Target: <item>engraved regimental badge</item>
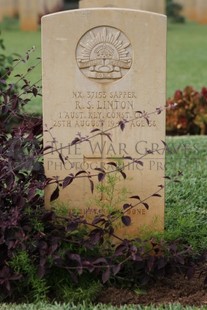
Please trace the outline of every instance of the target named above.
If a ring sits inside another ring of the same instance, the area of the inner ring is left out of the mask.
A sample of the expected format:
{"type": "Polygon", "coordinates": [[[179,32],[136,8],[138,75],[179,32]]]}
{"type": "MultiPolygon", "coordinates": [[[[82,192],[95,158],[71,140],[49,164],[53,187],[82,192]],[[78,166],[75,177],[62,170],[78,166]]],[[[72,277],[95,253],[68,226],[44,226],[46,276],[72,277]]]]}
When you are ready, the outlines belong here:
{"type": "Polygon", "coordinates": [[[132,52],[131,45],[128,39],[123,32],[115,28],[107,26],[99,26],[88,31],[84,34],[78,43],[76,51],[76,57],[78,65],[81,71],[85,76],[89,78],[94,79],[101,83],[108,82],[122,78],[129,70],[132,64],[132,52]]]}

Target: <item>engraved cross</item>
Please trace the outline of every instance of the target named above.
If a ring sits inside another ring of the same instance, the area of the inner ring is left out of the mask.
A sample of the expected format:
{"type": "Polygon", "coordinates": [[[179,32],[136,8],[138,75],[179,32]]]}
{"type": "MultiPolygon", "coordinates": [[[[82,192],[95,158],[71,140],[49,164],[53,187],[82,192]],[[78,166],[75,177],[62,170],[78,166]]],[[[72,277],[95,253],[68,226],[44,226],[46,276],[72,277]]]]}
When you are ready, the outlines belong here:
{"type": "MultiPolygon", "coordinates": [[[[101,137],[101,143],[99,149],[98,147],[98,152],[93,152],[97,154],[93,154],[93,153],[89,155],[83,155],[83,163],[94,163],[95,164],[93,168],[92,165],[92,164],[90,165],[90,169],[94,170],[96,168],[100,168],[104,170],[105,171],[107,171],[106,163],[109,162],[111,162],[123,160],[123,157],[114,155],[110,156],[109,152],[107,152],[106,142],[103,141],[104,137],[102,135],[101,137]],[[99,165],[96,165],[97,164],[99,165]]],[[[101,195],[100,199],[102,200],[104,199],[103,194],[102,192],[101,195]]],[[[104,179],[103,181],[100,182],[104,182],[104,179]]]]}

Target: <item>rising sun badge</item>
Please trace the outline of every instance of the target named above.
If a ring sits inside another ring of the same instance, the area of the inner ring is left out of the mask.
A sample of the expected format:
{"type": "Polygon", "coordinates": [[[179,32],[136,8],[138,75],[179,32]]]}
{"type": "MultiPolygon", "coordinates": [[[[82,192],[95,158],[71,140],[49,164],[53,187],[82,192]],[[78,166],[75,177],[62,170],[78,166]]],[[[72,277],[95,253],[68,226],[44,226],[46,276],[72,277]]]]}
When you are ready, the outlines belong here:
{"type": "Polygon", "coordinates": [[[78,43],[76,51],[76,57],[78,65],[83,74],[88,78],[95,79],[99,82],[108,82],[122,78],[129,70],[132,64],[132,54],[131,45],[129,41],[122,31],[112,27],[106,26],[101,26],[92,29],[86,32],[82,37],[78,43]]]}

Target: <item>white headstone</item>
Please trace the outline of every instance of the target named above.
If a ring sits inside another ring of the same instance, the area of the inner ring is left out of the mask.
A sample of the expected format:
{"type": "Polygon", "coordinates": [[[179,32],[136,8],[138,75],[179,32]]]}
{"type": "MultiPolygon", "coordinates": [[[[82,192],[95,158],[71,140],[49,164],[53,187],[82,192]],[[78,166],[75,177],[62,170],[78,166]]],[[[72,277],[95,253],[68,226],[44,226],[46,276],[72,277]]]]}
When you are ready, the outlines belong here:
{"type": "MultiPolygon", "coordinates": [[[[52,138],[49,132],[44,132],[44,146],[51,145],[58,148],[65,147],[62,151],[62,156],[66,162],[64,166],[56,152],[44,156],[45,173],[49,177],[58,176],[60,180],[81,170],[89,171],[92,175],[98,172],[95,168],[106,168],[108,172],[114,167],[106,163],[119,161],[123,165],[131,163],[131,160],[122,158],[127,156],[143,161],[143,166],[139,163],[134,163],[125,168],[126,180],[120,175],[120,180],[117,184],[119,191],[114,194],[114,199],[118,198],[123,187],[129,191],[128,196],[139,195],[141,199],[145,199],[157,190],[159,185],[163,183],[164,169],[164,158],[163,145],[160,141],[165,139],[165,113],[158,115],[151,115],[149,123],[143,118],[138,118],[140,111],[152,112],[157,108],[165,105],[166,55],[166,16],[136,10],[114,9],[104,8],[102,9],[92,9],[76,10],[53,14],[43,17],[42,22],[43,84],[43,110],[44,124],[51,128],[52,138]],[[112,143],[106,135],[97,136],[89,142],[68,146],[79,133],[83,136],[95,135],[90,131],[96,128],[110,132],[112,143]],[[124,120],[128,121],[123,131],[115,125],[124,120]],[[153,154],[145,155],[148,150],[154,150],[153,154]],[[114,126],[113,130],[107,131],[114,126]]],[[[88,178],[77,178],[71,185],[60,191],[60,195],[55,204],[63,203],[71,210],[76,207],[82,215],[94,216],[103,211],[97,205],[90,190],[90,184],[88,178]]],[[[150,227],[155,230],[164,228],[164,193],[161,198],[153,197],[146,201],[150,205],[149,210],[142,204],[127,213],[132,216],[132,226],[126,229],[126,234],[136,235],[142,226],[150,227]]],[[[50,198],[56,187],[56,183],[47,187],[45,197],[47,207],[51,207],[50,198]]],[[[122,201],[116,208],[122,208],[122,201]]],[[[106,199],[101,195],[100,193],[99,199],[106,199]]],[[[131,202],[138,202],[131,199],[126,199],[131,202]]]]}

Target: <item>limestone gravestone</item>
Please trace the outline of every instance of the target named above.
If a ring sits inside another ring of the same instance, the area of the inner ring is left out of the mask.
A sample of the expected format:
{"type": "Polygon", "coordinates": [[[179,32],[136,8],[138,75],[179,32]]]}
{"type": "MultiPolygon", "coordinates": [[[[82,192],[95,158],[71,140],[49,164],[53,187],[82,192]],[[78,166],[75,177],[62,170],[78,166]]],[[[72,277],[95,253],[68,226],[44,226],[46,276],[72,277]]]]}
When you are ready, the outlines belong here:
{"type": "Polygon", "coordinates": [[[5,10],[6,0],[0,0],[0,22],[2,22],[4,18],[5,14],[5,10]]]}
{"type": "Polygon", "coordinates": [[[144,10],[154,12],[162,14],[165,14],[165,0],[80,0],[79,3],[79,8],[83,8],[102,7],[108,7],[127,8],[133,9],[144,10]]]}
{"type": "Polygon", "coordinates": [[[198,0],[197,7],[197,21],[202,24],[207,24],[207,1],[203,0],[198,0]]]}
{"type": "Polygon", "coordinates": [[[44,16],[42,15],[48,14],[47,5],[48,1],[43,0],[39,0],[39,10],[38,8],[40,16],[44,16]]]}
{"type": "Polygon", "coordinates": [[[50,0],[48,1],[47,2],[47,11],[49,12],[53,12],[51,13],[58,11],[63,8],[63,0],[50,0]]]}
{"type": "MultiPolygon", "coordinates": [[[[163,183],[164,169],[164,153],[161,141],[165,139],[165,113],[158,115],[151,115],[149,123],[143,118],[139,118],[139,111],[153,112],[158,107],[165,105],[166,33],[166,16],[142,11],[104,8],[102,9],[88,9],[68,11],[44,16],[42,20],[43,92],[43,116],[45,128],[50,130],[44,131],[44,145],[59,149],[63,147],[61,154],[66,163],[60,161],[60,156],[55,151],[44,156],[45,174],[52,178],[57,176],[60,180],[81,170],[96,174],[103,168],[110,171],[115,168],[108,162],[114,162],[121,166],[128,165],[123,169],[128,178],[124,179],[118,172],[117,188],[114,193],[114,198],[118,201],[124,188],[128,190],[126,201],[134,202],[127,198],[134,195],[139,195],[141,199],[145,199],[157,190],[159,185],[163,183]],[[75,137],[96,135],[97,131],[91,132],[94,128],[111,134],[110,138],[106,135],[98,135],[87,142],[70,146],[75,137]],[[126,126],[123,131],[115,125],[126,120],[126,126]],[[128,158],[131,157],[143,162],[134,163],[128,158]],[[153,153],[146,156],[147,151],[152,149],[153,153]]],[[[102,209],[95,201],[95,196],[100,200],[106,197],[95,188],[93,196],[88,178],[78,178],[69,186],[64,189],[60,189],[60,197],[52,203],[57,206],[63,204],[70,210],[79,210],[80,214],[90,217],[108,211],[102,209]]],[[[164,220],[164,195],[160,198],[150,198],[147,202],[151,207],[147,210],[143,204],[127,213],[132,216],[132,224],[125,233],[136,235],[141,227],[145,225],[154,229],[162,229],[164,220]]],[[[56,187],[56,183],[47,187],[45,194],[46,207],[51,207],[50,198],[56,187]]],[[[123,201],[115,207],[122,208],[123,201]]],[[[107,176],[103,182],[107,183],[107,176]]]]}
{"type": "Polygon", "coordinates": [[[183,8],[182,13],[185,17],[191,21],[194,21],[203,24],[207,24],[207,1],[205,0],[177,0],[176,2],[179,4],[181,4],[183,8]]]}
{"type": "Polygon", "coordinates": [[[24,31],[36,31],[38,28],[39,8],[39,4],[37,0],[19,0],[19,9],[20,25],[20,29],[24,31]]]}
{"type": "Polygon", "coordinates": [[[183,0],[179,0],[176,2],[182,6],[182,13],[187,19],[191,20],[195,20],[196,16],[196,0],[186,0],[188,1],[183,0]]]}
{"type": "Polygon", "coordinates": [[[13,17],[15,16],[17,12],[16,13],[16,8],[15,4],[16,4],[15,0],[0,0],[0,21],[2,21],[4,17],[13,17]]]}

